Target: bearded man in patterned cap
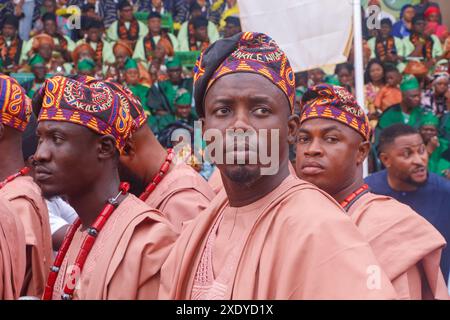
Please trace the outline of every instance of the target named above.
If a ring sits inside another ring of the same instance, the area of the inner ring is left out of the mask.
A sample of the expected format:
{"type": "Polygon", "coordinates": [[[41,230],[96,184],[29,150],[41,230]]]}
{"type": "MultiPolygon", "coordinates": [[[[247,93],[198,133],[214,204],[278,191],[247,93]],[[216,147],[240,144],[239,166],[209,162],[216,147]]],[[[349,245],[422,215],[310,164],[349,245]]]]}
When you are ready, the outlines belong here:
{"type": "Polygon", "coordinates": [[[175,238],[170,224],[157,212],[129,193],[120,181],[118,170],[118,160],[132,131],[133,124],[128,105],[107,85],[90,77],[82,77],[78,80],[57,76],[47,80],[33,100],[33,105],[38,112],[38,128],[39,144],[35,154],[36,168],[36,178],[45,196],[66,195],[69,203],[80,217],[67,233],[48,279],[44,299],[151,299],[157,296],[159,284],[159,271],[175,238]],[[108,202],[113,210],[106,214],[105,206],[108,202]]]}
{"type": "Polygon", "coordinates": [[[224,145],[222,150],[215,149],[233,161],[216,162],[222,177],[224,188],[213,200],[208,208],[184,229],[162,269],[161,278],[160,298],[168,299],[386,299],[395,297],[394,290],[382,270],[378,275],[380,287],[373,291],[368,284],[367,269],[378,264],[368,244],[334,200],[311,184],[297,179],[289,170],[289,141],[293,144],[300,120],[293,113],[295,97],[294,74],[286,56],[272,39],[265,34],[246,32],[216,42],[201,55],[197,63],[194,89],[197,112],[203,121],[205,132],[214,127],[224,138],[234,133],[266,130],[275,137],[269,146],[273,155],[277,150],[279,166],[272,172],[266,172],[267,166],[260,158],[254,162],[249,160],[257,153],[254,143],[245,141],[240,145],[224,145]]]}
{"type": "Polygon", "coordinates": [[[40,296],[43,292],[52,257],[50,228],[47,208],[41,190],[31,177],[27,175],[29,169],[24,162],[22,154],[22,135],[29,121],[32,111],[30,101],[26,96],[25,90],[20,86],[16,80],[4,75],[0,75],[0,155],[0,181],[9,181],[0,188],[0,195],[8,200],[13,213],[22,222],[25,233],[26,249],[26,272],[21,295],[40,296]],[[10,177],[15,177],[10,181],[10,177]]]}
{"type": "Polygon", "coordinates": [[[112,87],[118,95],[130,105],[130,111],[137,129],[127,143],[120,158],[120,169],[121,177],[132,183],[132,191],[151,207],[159,210],[173,225],[177,232],[181,232],[183,222],[193,219],[207,207],[215,195],[205,179],[195,171],[192,167],[181,161],[176,161],[173,150],[165,150],[156,138],[147,123],[147,116],[139,100],[133,95],[129,89],[112,82],[106,81],[108,85],[112,87]],[[162,180],[155,185],[157,179],[162,180]]]}
{"type": "Polygon", "coordinates": [[[311,87],[302,98],[301,124],[297,142],[296,164],[299,177],[314,184],[332,196],[343,208],[348,215],[366,237],[383,269],[389,277],[400,299],[425,299],[433,298],[444,299],[448,297],[445,283],[439,264],[442,249],[445,245],[445,240],[433,226],[409,207],[389,197],[371,193],[363,178],[363,162],[370,151],[370,128],[367,116],[351,94],[345,88],[324,84],[311,87]]]}

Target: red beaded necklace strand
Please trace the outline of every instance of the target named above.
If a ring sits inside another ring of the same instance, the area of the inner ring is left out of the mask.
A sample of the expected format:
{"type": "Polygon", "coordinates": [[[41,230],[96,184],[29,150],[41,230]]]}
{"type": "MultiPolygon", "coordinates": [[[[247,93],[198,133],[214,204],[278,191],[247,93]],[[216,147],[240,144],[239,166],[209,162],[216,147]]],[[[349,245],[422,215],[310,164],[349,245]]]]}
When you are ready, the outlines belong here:
{"type": "MultiPolygon", "coordinates": [[[[108,199],[107,203],[92,225],[87,230],[87,234],[81,246],[74,264],[75,268],[71,270],[73,275],[76,269],[81,273],[88,256],[92,248],[99,233],[102,229],[110,216],[119,205],[118,200],[119,196],[124,195],[129,191],[130,185],[126,182],[120,183],[120,185],[118,194],[113,198],[108,199]]],[[[72,241],[76,231],[81,226],[81,220],[78,218],[72,225],[67,233],[55,259],[53,266],[51,267],[44,293],[43,300],[52,300],[54,288],[60,268],[72,241]]],[[[72,300],[76,285],[69,286],[66,282],[61,297],[64,300],[72,300]]]]}
{"type": "Polygon", "coordinates": [[[30,168],[28,167],[24,167],[18,172],[14,174],[7,177],[4,181],[0,182],[0,189],[2,188],[8,183],[12,181],[16,178],[20,176],[24,176],[28,174],[30,170],[30,168]]]}
{"type": "Polygon", "coordinates": [[[142,201],[146,201],[150,194],[153,192],[157,185],[162,179],[169,169],[171,163],[175,155],[173,149],[168,149],[167,152],[168,153],[165,161],[161,166],[158,173],[155,176],[152,181],[148,185],[145,190],[139,197],[142,201]]]}
{"type": "Polygon", "coordinates": [[[342,208],[346,211],[350,208],[353,203],[363,195],[368,192],[369,192],[369,186],[366,184],[365,184],[362,186],[343,200],[340,204],[342,208]]]}
{"type": "MultiPolygon", "coordinates": [[[[88,233],[82,244],[81,248],[78,254],[74,265],[78,269],[80,275],[88,255],[92,248],[96,238],[106,222],[118,205],[117,200],[121,194],[126,194],[130,187],[128,183],[121,183],[120,188],[120,192],[115,198],[109,199],[107,204],[95,221],[92,226],[88,229],[88,233]]],[[[71,226],[67,233],[55,259],[54,264],[51,268],[43,296],[43,300],[51,300],[53,295],[55,283],[63,261],[66,255],[77,229],[81,226],[81,222],[78,218],[71,226]]],[[[143,193],[138,197],[142,200],[145,201],[156,186],[167,172],[175,155],[173,149],[167,149],[168,154],[165,161],[161,166],[159,171],[143,193]]],[[[68,286],[66,282],[61,298],[64,300],[71,300],[73,297],[73,293],[75,290],[75,285],[68,286]]],[[[72,273],[74,273],[76,269],[73,269],[72,273]]]]}

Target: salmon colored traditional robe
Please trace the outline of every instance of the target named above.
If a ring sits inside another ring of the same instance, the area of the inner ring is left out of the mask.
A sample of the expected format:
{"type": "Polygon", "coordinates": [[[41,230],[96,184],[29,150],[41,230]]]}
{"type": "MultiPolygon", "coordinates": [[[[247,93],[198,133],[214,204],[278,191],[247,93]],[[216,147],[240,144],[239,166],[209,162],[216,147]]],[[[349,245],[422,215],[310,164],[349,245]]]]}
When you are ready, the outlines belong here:
{"type": "Polygon", "coordinates": [[[11,207],[14,213],[21,220],[25,233],[25,238],[27,249],[27,260],[30,256],[30,261],[27,261],[27,267],[21,295],[40,297],[43,293],[50,267],[53,261],[52,254],[52,246],[48,212],[46,204],[41,192],[41,190],[31,177],[26,176],[22,177],[18,177],[1,189],[0,193],[10,201],[11,207]]]}
{"type": "Polygon", "coordinates": [[[159,210],[172,224],[177,232],[181,232],[182,223],[193,219],[208,206],[215,194],[209,185],[207,181],[192,168],[184,163],[179,163],[174,166],[161,181],[145,202],[152,208],[159,210]]]}
{"type": "Polygon", "coordinates": [[[368,193],[357,200],[350,208],[348,213],[361,232],[367,239],[383,269],[391,280],[399,299],[448,299],[448,293],[442,273],[439,266],[442,249],[446,243],[444,238],[430,223],[415,212],[409,207],[387,196],[368,193]]]}
{"type": "Polygon", "coordinates": [[[22,224],[10,209],[10,205],[8,200],[0,197],[0,300],[13,300],[19,298],[24,278],[26,261],[25,248],[25,236],[22,224]]]}
{"type": "Polygon", "coordinates": [[[209,207],[183,230],[162,269],[160,295],[161,299],[378,299],[391,299],[397,297],[389,280],[380,268],[369,245],[351,221],[333,199],[312,185],[289,175],[275,190],[261,199],[245,207],[231,208],[224,190],[214,198],[209,207]],[[374,287],[370,272],[375,268],[379,271],[376,277],[378,281],[374,287]]]}
{"type": "Polygon", "coordinates": [[[74,275],[70,275],[74,263],[87,232],[80,229],[76,232],[62,265],[55,284],[53,299],[61,299],[61,294],[65,283],[75,283],[74,279],[79,279],[74,295],[74,299],[92,300],[119,299],[133,300],[138,299],[155,299],[158,294],[161,267],[167,256],[177,236],[169,222],[164,218],[160,212],[152,209],[130,193],[112,214],[99,234],[89,254],[81,274],[76,269],[74,275]]]}

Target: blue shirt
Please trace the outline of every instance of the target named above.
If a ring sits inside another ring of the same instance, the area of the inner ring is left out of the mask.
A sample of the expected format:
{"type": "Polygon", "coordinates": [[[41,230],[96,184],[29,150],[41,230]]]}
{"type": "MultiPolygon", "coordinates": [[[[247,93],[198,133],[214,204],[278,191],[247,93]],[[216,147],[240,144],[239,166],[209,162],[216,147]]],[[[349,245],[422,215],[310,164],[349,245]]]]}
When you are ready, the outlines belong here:
{"type": "Polygon", "coordinates": [[[421,215],[433,225],[442,235],[446,239],[447,245],[442,252],[441,263],[441,269],[447,282],[449,278],[450,259],[450,181],[433,173],[430,173],[426,184],[411,192],[402,192],[393,190],[388,184],[387,175],[387,171],[384,170],[373,174],[365,179],[370,188],[373,193],[392,197],[400,202],[410,206],[414,210],[421,215]]]}

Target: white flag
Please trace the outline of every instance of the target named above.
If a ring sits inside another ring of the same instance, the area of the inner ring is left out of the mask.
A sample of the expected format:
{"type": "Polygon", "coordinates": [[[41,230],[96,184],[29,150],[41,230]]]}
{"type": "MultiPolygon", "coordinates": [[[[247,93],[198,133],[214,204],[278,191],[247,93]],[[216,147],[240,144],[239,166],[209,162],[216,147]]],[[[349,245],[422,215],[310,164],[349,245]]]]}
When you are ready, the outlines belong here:
{"type": "Polygon", "coordinates": [[[263,32],[273,38],[286,53],[295,72],[306,70],[327,65],[333,65],[347,61],[345,54],[351,35],[353,21],[352,20],[353,9],[351,0],[242,0],[238,0],[243,31],[263,32]]]}

